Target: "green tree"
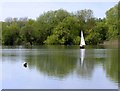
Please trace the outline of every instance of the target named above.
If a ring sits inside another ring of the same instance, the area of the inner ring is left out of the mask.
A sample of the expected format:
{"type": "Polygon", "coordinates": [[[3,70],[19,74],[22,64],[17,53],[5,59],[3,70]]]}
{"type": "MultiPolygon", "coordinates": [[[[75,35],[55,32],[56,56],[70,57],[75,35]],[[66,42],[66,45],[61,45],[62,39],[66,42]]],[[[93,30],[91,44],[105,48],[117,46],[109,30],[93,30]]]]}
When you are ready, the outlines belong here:
{"type": "Polygon", "coordinates": [[[90,19],[93,18],[93,11],[89,9],[85,9],[83,10],[77,11],[76,16],[79,17],[80,20],[86,22],[90,19]]]}
{"type": "MultiPolygon", "coordinates": [[[[96,24],[96,19],[94,18],[93,11],[89,9],[86,9],[82,10],[76,11],[78,12],[74,15],[78,18],[80,27],[79,26],[80,30],[82,30],[84,33],[85,38],[86,37],[90,35],[88,34],[90,34],[92,29],[93,29],[96,24]]],[[[79,32],[79,36],[82,36],[80,34],[79,32]]]]}
{"type": "Polygon", "coordinates": [[[3,41],[4,43],[2,44],[9,45],[15,45],[19,43],[19,38],[20,30],[17,26],[11,25],[9,26],[6,27],[8,28],[4,28],[6,29],[2,31],[3,41]]]}
{"type": "Polygon", "coordinates": [[[25,26],[23,28],[22,26],[21,32],[21,36],[23,43],[23,44],[27,45],[26,44],[30,45],[28,44],[33,45],[34,41],[35,43],[36,37],[36,33],[37,33],[34,28],[33,23],[34,25],[34,21],[30,19],[29,19],[25,26]]]}
{"type": "Polygon", "coordinates": [[[41,15],[37,18],[36,25],[35,26],[37,31],[39,31],[39,34],[37,40],[38,38],[37,43],[42,44],[43,44],[43,43],[47,38],[49,36],[52,34],[54,29],[58,24],[59,23],[63,21],[63,19],[70,15],[67,11],[61,9],[54,11],[49,11],[41,15]]]}
{"type": "Polygon", "coordinates": [[[118,7],[120,3],[118,3],[118,4],[111,8],[106,12],[106,22],[108,26],[109,30],[108,28],[108,39],[115,39],[119,37],[120,35],[118,31],[118,17],[119,15],[118,14],[119,10],[118,12],[118,7]]]}
{"type": "Polygon", "coordinates": [[[48,36],[46,41],[44,42],[47,44],[64,44],[62,45],[75,44],[75,43],[78,44],[80,39],[79,37],[78,39],[79,35],[79,24],[77,18],[76,18],[72,16],[68,16],[70,17],[66,17],[63,21],[58,24],[54,30],[53,34],[50,36],[48,36]],[[54,39],[53,40],[53,41],[50,40],[54,39]]]}
{"type": "Polygon", "coordinates": [[[86,40],[87,44],[96,44],[94,45],[101,43],[102,43],[106,40],[107,36],[108,28],[104,21],[102,20],[98,22],[96,22],[96,26],[93,27],[93,29],[91,29],[88,36],[86,36],[86,40]]]}
{"type": "Polygon", "coordinates": [[[64,45],[79,44],[80,40],[80,31],[82,30],[84,33],[85,40],[87,44],[97,44],[102,43],[106,40],[108,40],[120,38],[120,32],[119,34],[120,24],[120,11],[119,13],[120,5],[120,1],[119,3],[110,9],[106,12],[106,18],[103,19],[99,18],[95,18],[93,14],[93,11],[89,9],[80,10],[75,13],[70,13],[65,10],[61,9],[53,11],[49,11],[44,13],[37,18],[36,20],[28,19],[27,17],[21,18],[13,18],[9,17],[5,19],[5,22],[1,22],[2,24],[2,33],[3,35],[1,39],[2,39],[2,44],[7,45],[14,45],[27,44],[31,45],[36,44],[34,45],[47,44],[59,44],[64,45]]]}

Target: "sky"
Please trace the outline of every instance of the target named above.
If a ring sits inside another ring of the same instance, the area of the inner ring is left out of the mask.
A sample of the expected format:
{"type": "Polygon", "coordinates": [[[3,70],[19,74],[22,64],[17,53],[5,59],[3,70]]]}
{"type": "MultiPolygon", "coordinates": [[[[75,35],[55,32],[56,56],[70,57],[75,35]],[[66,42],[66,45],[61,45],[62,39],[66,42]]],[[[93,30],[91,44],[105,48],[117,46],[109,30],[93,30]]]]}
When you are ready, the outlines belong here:
{"type": "Polygon", "coordinates": [[[15,18],[15,17],[19,18],[22,17],[26,17],[30,18],[35,19],[45,12],[50,11],[48,10],[53,10],[64,9],[68,11],[69,12],[76,12],[78,10],[89,9],[93,10],[93,12],[94,16],[98,18],[102,18],[105,17],[105,12],[116,5],[118,2],[119,1],[110,2],[106,1],[108,2],[88,2],[90,1],[83,2],[79,2],[77,1],[73,2],[74,0],[71,2],[72,1],[67,2],[61,1],[63,2],[41,2],[37,1],[31,2],[34,0],[24,2],[23,0],[17,0],[17,2],[13,1],[9,1],[9,2],[5,0],[5,1],[0,3],[0,13],[1,13],[0,17],[0,21],[4,21],[6,17],[7,18],[10,17],[15,18]]]}

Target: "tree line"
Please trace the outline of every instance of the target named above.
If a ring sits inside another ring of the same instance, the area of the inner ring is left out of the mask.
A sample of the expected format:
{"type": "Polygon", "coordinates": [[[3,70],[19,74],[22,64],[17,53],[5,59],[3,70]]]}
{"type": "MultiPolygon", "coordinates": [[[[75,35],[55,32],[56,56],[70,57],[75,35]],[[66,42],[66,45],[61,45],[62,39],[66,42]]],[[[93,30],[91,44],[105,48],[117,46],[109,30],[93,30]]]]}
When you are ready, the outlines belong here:
{"type": "Polygon", "coordinates": [[[80,10],[71,13],[63,9],[61,9],[53,11],[49,11],[42,14],[34,20],[32,19],[28,19],[27,17],[21,18],[9,18],[11,17],[6,18],[4,22],[0,22],[0,26],[2,23],[2,38],[1,38],[3,46],[4,45],[41,45],[46,44],[55,45],[59,44],[60,45],[78,45],[80,42],[80,34],[81,30],[83,31],[86,43],[86,44],[91,45],[96,45],[102,43],[107,40],[116,39],[120,37],[118,29],[120,29],[120,18],[119,20],[120,13],[119,15],[120,9],[120,2],[118,2],[118,4],[106,11],[106,17],[104,18],[103,19],[94,17],[93,12],[93,11],[89,9],[80,10]]]}

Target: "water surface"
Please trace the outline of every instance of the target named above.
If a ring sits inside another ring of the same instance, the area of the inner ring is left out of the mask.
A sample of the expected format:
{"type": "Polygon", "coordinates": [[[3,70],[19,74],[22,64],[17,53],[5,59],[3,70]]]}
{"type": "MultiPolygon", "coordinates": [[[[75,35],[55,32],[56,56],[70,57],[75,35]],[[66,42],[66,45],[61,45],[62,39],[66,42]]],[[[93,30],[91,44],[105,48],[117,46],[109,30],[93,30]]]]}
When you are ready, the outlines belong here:
{"type": "Polygon", "coordinates": [[[23,88],[30,89],[46,89],[44,88],[51,89],[65,89],[63,88],[72,89],[118,89],[118,55],[117,53],[118,49],[114,48],[115,49],[109,48],[102,48],[97,47],[93,48],[79,49],[79,47],[75,46],[41,46],[39,47],[29,48],[17,47],[13,48],[7,47],[3,48],[2,53],[2,88],[5,89],[25,89],[23,88]],[[28,67],[26,69],[23,65],[24,61],[28,63],[28,67]]]}

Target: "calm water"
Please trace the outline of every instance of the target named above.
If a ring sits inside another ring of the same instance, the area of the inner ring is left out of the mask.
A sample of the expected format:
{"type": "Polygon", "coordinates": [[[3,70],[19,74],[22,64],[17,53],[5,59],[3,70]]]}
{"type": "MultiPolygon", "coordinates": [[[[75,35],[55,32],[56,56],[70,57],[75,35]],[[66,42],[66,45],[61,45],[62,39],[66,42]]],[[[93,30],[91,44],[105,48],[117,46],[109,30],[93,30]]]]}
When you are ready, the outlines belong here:
{"type": "Polygon", "coordinates": [[[114,48],[115,49],[107,48],[93,48],[79,49],[79,47],[75,46],[68,46],[70,47],[62,46],[40,46],[42,47],[37,47],[30,49],[23,48],[21,47],[13,48],[9,48],[7,47],[2,49],[2,88],[5,89],[25,89],[23,88],[30,89],[40,89],[44,88],[53,89],[59,88],[58,89],[70,88],[69,89],[73,88],[78,89],[118,89],[118,55],[117,53],[118,49],[114,48]],[[23,65],[24,61],[28,63],[28,67],[26,69],[23,65]]]}

